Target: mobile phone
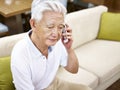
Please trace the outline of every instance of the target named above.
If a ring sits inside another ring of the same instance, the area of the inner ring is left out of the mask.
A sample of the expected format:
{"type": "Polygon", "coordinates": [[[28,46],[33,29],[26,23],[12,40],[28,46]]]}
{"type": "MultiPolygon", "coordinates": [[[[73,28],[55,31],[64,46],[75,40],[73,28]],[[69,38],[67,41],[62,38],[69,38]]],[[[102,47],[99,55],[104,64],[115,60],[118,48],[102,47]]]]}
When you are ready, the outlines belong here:
{"type": "MultiPolygon", "coordinates": [[[[62,38],[64,39],[63,42],[66,43],[68,42],[68,38],[65,36],[62,38]]],[[[66,29],[66,25],[65,24],[63,31],[62,29],[62,33],[67,33],[66,29]]]]}

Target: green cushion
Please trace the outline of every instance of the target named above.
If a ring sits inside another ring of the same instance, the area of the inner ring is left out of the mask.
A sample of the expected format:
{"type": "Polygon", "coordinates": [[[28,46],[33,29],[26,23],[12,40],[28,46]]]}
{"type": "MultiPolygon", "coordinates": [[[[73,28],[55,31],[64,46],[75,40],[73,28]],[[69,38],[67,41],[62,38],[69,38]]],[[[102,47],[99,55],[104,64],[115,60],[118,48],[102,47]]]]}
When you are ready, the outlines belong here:
{"type": "Polygon", "coordinates": [[[1,58],[0,59],[0,90],[15,90],[14,86],[12,82],[12,77],[10,67],[10,57],[3,57],[1,58]]]}
{"type": "Polygon", "coordinates": [[[102,14],[101,19],[100,30],[98,34],[98,37],[97,38],[99,39],[112,40],[116,41],[120,41],[120,13],[114,13],[106,12],[102,14]]]}

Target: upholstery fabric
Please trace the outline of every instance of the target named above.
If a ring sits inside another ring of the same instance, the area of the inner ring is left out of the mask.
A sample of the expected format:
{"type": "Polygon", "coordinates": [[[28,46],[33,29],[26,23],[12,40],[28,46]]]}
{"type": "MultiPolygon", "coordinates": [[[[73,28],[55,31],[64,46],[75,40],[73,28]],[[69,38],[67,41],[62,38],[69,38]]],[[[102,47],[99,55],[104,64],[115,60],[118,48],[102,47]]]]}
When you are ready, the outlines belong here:
{"type": "Polygon", "coordinates": [[[8,56],[9,57],[4,57],[0,58],[0,90],[15,90],[14,85],[12,82],[12,75],[10,69],[10,57],[8,56]]]}
{"type": "Polygon", "coordinates": [[[106,12],[102,14],[101,19],[100,30],[98,35],[98,39],[104,39],[109,40],[120,41],[120,13],[114,13],[106,12]]]}
{"type": "Polygon", "coordinates": [[[83,84],[88,86],[92,88],[96,88],[98,84],[98,80],[97,76],[96,76],[90,72],[87,71],[81,68],[79,68],[79,70],[77,74],[73,74],[67,71],[63,68],[61,67],[58,72],[57,74],[57,78],[58,76],[59,78],[69,82],[80,84],[83,84]]]}
{"type": "Polygon", "coordinates": [[[111,78],[115,75],[120,72],[120,58],[119,60],[120,56],[120,43],[118,42],[113,41],[101,40],[94,40],[89,43],[82,46],[76,49],[75,51],[79,60],[79,62],[80,66],[89,71],[93,73],[97,76],[98,76],[100,80],[100,84],[103,83],[111,78]]]}
{"type": "Polygon", "coordinates": [[[3,38],[0,38],[0,57],[10,56],[11,54],[11,50],[12,52],[13,47],[20,39],[24,38],[24,37],[26,33],[22,33],[24,34],[18,34],[10,36],[7,36],[3,38]],[[6,51],[5,52],[5,50],[6,50],[6,51]]]}
{"type": "Polygon", "coordinates": [[[85,43],[94,39],[96,39],[99,28],[99,24],[101,15],[102,13],[107,11],[107,8],[103,6],[97,6],[99,7],[90,8],[86,10],[85,8],[85,10],[81,10],[73,13],[67,14],[66,19],[66,23],[72,28],[73,40],[74,40],[73,44],[73,48],[75,48],[83,44],[85,44],[85,43]]]}

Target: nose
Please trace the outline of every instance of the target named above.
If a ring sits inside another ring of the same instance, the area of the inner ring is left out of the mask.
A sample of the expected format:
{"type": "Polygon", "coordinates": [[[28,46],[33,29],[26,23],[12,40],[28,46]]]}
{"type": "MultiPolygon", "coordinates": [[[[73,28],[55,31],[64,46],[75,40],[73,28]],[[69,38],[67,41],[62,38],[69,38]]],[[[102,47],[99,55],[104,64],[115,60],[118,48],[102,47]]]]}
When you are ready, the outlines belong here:
{"type": "Polygon", "coordinates": [[[61,33],[59,32],[57,28],[54,28],[51,33],[51,36],[55,38],[60,38],[61,37],[61,33]]]}
{"type": "Polygon", "coordinates": [[[58,32],[57,27],[56,29],[55,27],[52,31],[52,34],[56,34],[57,36],[58,32]]]}

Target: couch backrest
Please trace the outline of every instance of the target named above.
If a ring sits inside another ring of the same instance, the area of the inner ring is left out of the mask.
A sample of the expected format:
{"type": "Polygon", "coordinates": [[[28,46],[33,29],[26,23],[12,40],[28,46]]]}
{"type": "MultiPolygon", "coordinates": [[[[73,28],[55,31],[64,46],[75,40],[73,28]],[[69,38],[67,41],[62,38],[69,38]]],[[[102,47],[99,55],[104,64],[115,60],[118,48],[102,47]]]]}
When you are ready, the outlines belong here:
{"type": "MultiPolygon", "coordinates": [[[[98,31],[99,27],[100,17],[103,12],[107,11],[107,8],[103,6],[98,6],[93,8],[82,10],[75,12],[67,14],[66,19],[67,24],[71,26],[70,27],[74,30],[72,31],[73,33],[73,40],[74,38],[73,48],[75,48],[83,44],[96,38],[98,31]]],[[[25,33],[21,34],[19,34],[5,37],[1,38],[0,39],[0,57],[7,56],[11,55],[11,51],[12,51],[14,45],[21,39],[25,36],[25,33]]]]}
{"type": "Polygon", "coordinates": [[[74,42],[73,43],[73,48],[76,48],[81,45],[94,39],[98,36],[97,35],[99,28],[100,18],[102,13],[107,11],[107,7],[103,6],[97,6],[92,8],[91,8],[78,11],[67,14],[66,19],[67,24],[72,28],[74,42]]]}
{"type": "Polygon", "coordinates": [[[0,57],[8,56],[11,55],[11,51],[12,51],[14,45],[21,39],[25,36],[25,33],[21,33],[23,34],[11,35],[13,36],[8,36],[1,38],[0,39],[0,57]]]}

